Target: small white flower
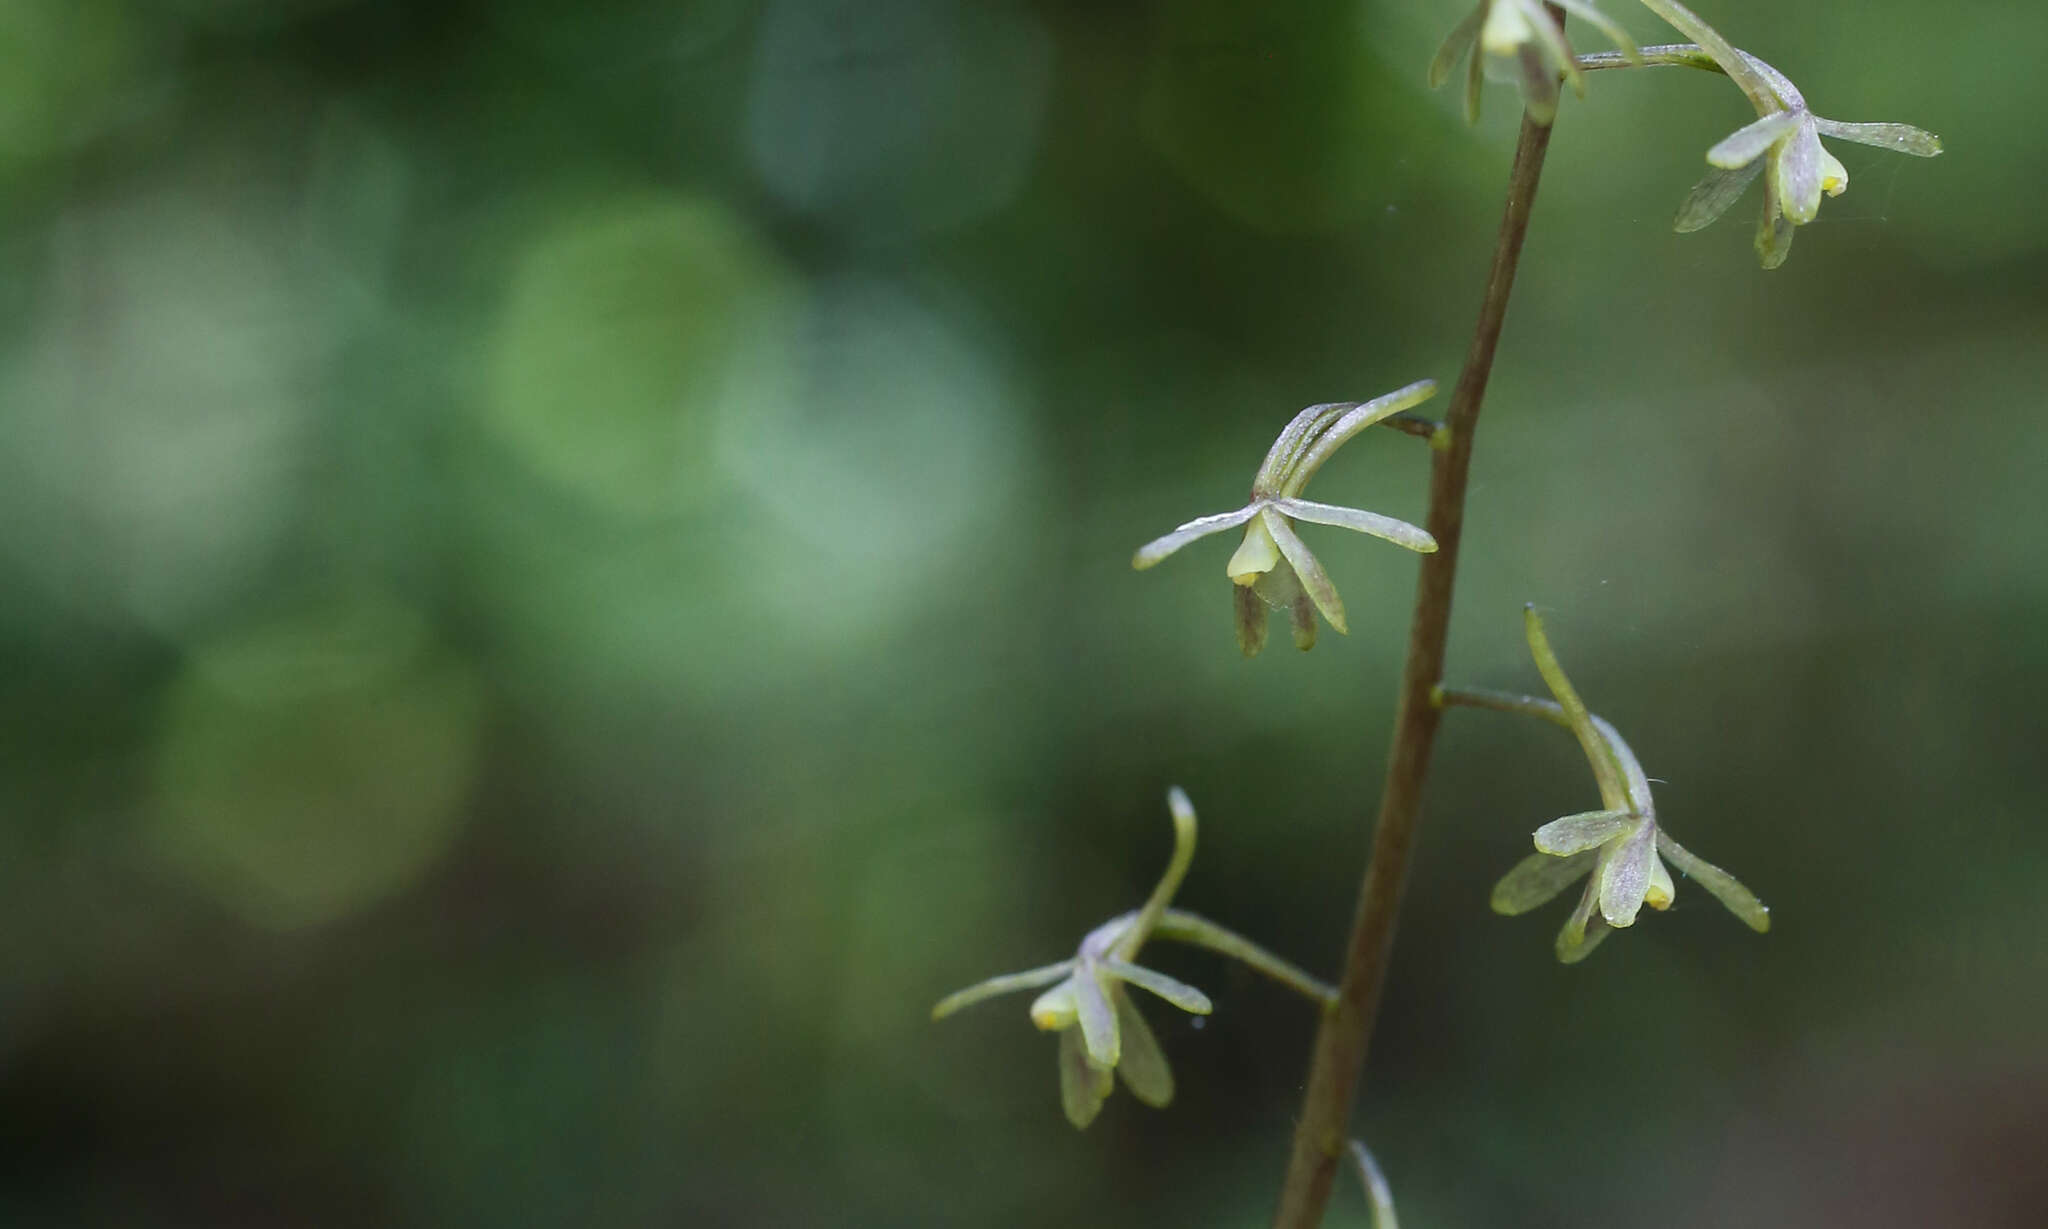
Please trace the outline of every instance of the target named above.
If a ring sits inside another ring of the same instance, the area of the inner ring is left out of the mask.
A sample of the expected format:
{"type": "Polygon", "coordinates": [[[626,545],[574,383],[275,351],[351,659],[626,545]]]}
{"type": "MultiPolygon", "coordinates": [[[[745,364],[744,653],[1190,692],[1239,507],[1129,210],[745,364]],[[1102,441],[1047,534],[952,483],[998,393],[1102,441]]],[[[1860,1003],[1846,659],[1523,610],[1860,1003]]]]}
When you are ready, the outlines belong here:
{"type": "Polygon", "coordinates": [[[1590,953],[1611,929],[1633,926],[1644,904],[1660,911],[1669,907],[1676,892],[1666,858],[1760,934],[1769,928],[1769,910],[1732,875],[1688,852],[1659,827],[1648,780],[1634,754],[1612,725],[1588,712],[1557,661],[1534,608],[1525,610],[1525,627],[1532,655],[1556,699],[1557,719],[1573,731],[1591,763],[1603,801],[1603,809],[1564,817],[1538,828],[1533,837],[1537,851],[1515,867],[1494,887],[1491,904],[1496,913],[1513,916],[1544,904],[1583,876],[1591,875],[1579,901],[1556,939],[1558,959],[1573,964],[1590,953]]]}
{"type": "Polygon", "coordinates": [[[1921,157],[1933,157],[1943,152],[1939,137],[1918,128],[1898,123],[1851,123],[1820,118],[1810,110],[1801,92],[1777,69],[1733,45],[1677,0],[1644,0],[1647,5],[1697,42],[1697,47],[1654,48],[1653,52],[1677,58],[1692,49],[1705,54],[1740,88],[1760,117],[1713,146],[1705,157],[1713,170],[1694,188],[1678,211],[1674,226],[1681,234],[1697,231],[1717,220],[1761,174],[1765,191],[1754,245],[1763,268],[1776,269],[1787,259],[1796,228],[1816,219],[1823,196],[1840,196],[1848,187],[1848,171],[1819,141],[1822,135],[1921,157]]]}
{"type": "MultiPolygon", "coordinates": [[[[1429,69],[1429,85],[1435,89],[1448,80],[1459,59],[1469,51],[1465,106],[1468,121],[1477,122],[1484,79],[1490,77],[1519,83],[1528,114],[1536,123],[1549,125],[1555,118],[1561,80],[1569,82],[1578,96],[1585,97],[1584,79],[1563,30],[1539,0],[1485,0],[1443,41],[1429,69]]],[[[1593,24],[1632,60],[1637,58],[1636,45],[1625,31],[1586,0],[1554,0],[1560,8],[1593,24]]]]}
{"type": "Polygon", "coordinates": [[[1155,1035],[1124,990],[1135,985],[1194,1015],[1210,1014],[1213,1004],[1202,991],[1133,961],[1149,937],[1173,939],[1208,948],[1243,962],[1323,1005],[1334,1000],[1334,990],[1244,938],[1197,915],[1168,907],[1192,860],[1196,841],[1196,815],[1185,793],[1176,786],[1167,796],[1175,828],[1175,847],[1168,866],[1142,908],[1118,916],[1088,932],[1073,958],[1037,969],[988,979],[946,997],[933,1008],[932,1019],[941,1019],[966,1006],[1006,993],[1051,986],[1030,1006],[1030,1018],[1040,1030],[1060,1032],[1059,1063],[1063,1109],[1074,1126],[1085,1129],[1097,1115],[1119,1075],[1138,1100],[1158,1108],[1171,1103],[1174,1079],[1155,1035]]]}
{"type": "Polygon", "coordinates": [[[1296,647],[1306,650],[1315,644],[1317,610],[1340,634],[1348,631],[1343,604],[1327,573],[1292,528],[1296,520],[1349,528],[1425,554],[1437,550],[1435,539],[1425,530],[1394,518],[1362,510],[1312,502],[1299,497],[1307,482],[1339,447],[1361,431],[1435,395],[1436,383],[1424,380],[1365,403],[1332,403],[1305,408],[1282,430],[1254,479],[1249,504],[1235,511],[1194,519],[1138,549],[1133,558],[1134,569],[1145,570],[1197,539],[1245,525],[1245,537],[1225,568],[1235,587],[1237,635],[1244,654],[1257,655],[1266,640],[1266,615],[1260,603],[1291,611],[1296,647]]]}

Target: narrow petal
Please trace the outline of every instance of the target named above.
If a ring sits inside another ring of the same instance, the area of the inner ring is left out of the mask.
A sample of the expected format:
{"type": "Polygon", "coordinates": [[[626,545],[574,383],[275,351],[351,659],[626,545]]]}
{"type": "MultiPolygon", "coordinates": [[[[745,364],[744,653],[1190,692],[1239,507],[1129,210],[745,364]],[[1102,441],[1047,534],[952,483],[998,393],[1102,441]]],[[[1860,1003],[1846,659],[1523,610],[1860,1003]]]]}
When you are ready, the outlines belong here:
{"type": "Polygon", "coordinates": [[[993,977],[947,996],[934,1006],[931,1019],[939,1020],[963,1008],[992,997],[1048,985],[1068,975],[1074,967],[1074,960],[1068,960],[1029,971],[993,977]]]}
{"type": "Polygon", "coordinates": [[[1769,171],[1774,178],[1781,205],[1787,217],[1796,225],[1809,224],[1817,215],[1822,197],[1822,162],[1824,155],[1817,136],[1809,124],[1802,123],[1798,130],[1779,146],[1769,171]]]}
{"type": "Polygon", "coordinates": [[[1599,903],[1602,916],[1614,927],[1626,927],[1633,924],[1644,902],[1652,876],[1651,867],[1656,858],[1656,829],[1653,821],[1640,821],[1635,832],[1602,858],[1598,875],[1599,903]]]}
{"type": "Polygon", "coordinates": [[[1551,0],[1567,13],[1579,17],[1596,27],[1630,62],[1639,66],[1643,64],[1641,52],[1628,32],[1587,0],[1551,0]]]}
{"type": "Polygon", "coordinates": [[[1268,615],[1265,606],[1253,589],[1233,584],[1232,588],[1237,643],[1245,657],[1256,657],[1264,646],[1267,636],[1268,615]]]}
{"type": "Polygon", "coordinates": [[[1477,37],[1486,6],[1482,3],[1449,33],[1437,51],[1428,69],[1428,83],[1431,89],[1439,88],[1448,80],[1460,57],[1471,50],[1477,37]]]}
{"type": "Polygon", "coordinates": [[[1919,157],[1934,157],[1943,152],[1941,140],[1937,135],[1910,125],[1893,123],[1856,123],[1828,120],[1815,116],[1812,122],[1819,133],[1826,136],[1919,157]]]}
{"type": "Polygon", "coordinates": [[[1577,814],[1555,820],[1539,828],[1534,834],[1534,845],[1539,852],[1557,857],[1565,857],[1595,848],[1633,828],[1640,820],[1627,811],[1602,810],[1577,814]]]}
{"type": "Polygon", "coordinates": [[[1103,967],[1108,974],[1145,989],[1191,1014],[1206,1015],[1213,1011],[1213,1004],[1206,994],[1196,988],[1153,970],[1117,959],[1104,961],[1103,967]]]}
{"type": "Polygon", "coordinates": [[[1348,633],[1343,605],[1335,587],[1317,560],[1288,524],[1281,514],[1268,507],[1262,511],[1261,522],[1287,561],[1294,569],[1301,584],[1322,614],[1339,633],[1348,633]]]}
{"type": "Polygon", "coordinates": [[[1439,547],[1433,536],[1419,527],[1398,519],[1367,511],[1294,498],[1283,498],[1275,501],[1274,506],[1286,515],[1309,522],[1345,528],[1380,538],[1420,553],[1434,553],[1439,547]]]}
{"type": "Polygon", "coordinates": [[[1437,391],[1436,381],[1425,379],[1356,405],[1328,424],[1283,476],[1284,480],[1278,493],[1291,496],[1298,495],[1307,483],[1338,448],[1371,426],[1433,398],[1437,391]]]}
{"type": "Polygon", "coordinates": [[[1254,504],[1232,512],[1199,518],[1189,522],[1139,548],[1133,557],[1132,566],[1137,570],[1148,569],[1186,545],[1203,537],[1223,531],[1244,523],[1257,513],[1258,505],[1254,504]]]}
{"type": "Polygon", "coordinates": [[[1319,633],[1314,605],[1306,593],[1299,590],[1299,585],[1289,608],[1293,644],[1298,650],[1305,652],[1313,649],[1319,633]]]}
{"type": "Polygon", "coordinates": [[[1085,964],[1072,980],[1079,1029],[1084,1039],[1089,1057],[1097,1064],[1112,1069],[1120,1059],[1120,1040],[1115,1018],[1099,973],[1085,964]]]}
{"type": "Polygon", "coordinates": [[[1504,916],[1516,916],[1545,904],[1593,868],[1597,855],[1590,850],[1567,857],[1559,857],[1546,854],[1532,854],[1521,861],[1494,886],[1490,903],[1493,911],[1504,916]]]}
{"type": "Polygon", "coordinates": [[[1564,964],[1575,964],[1587,958],[1614,929],[1595,913],[1582,927],[1573,928],[1571,923],[1567,922],[1567,930],[1560,932],[1556,947],[1557,958],[1564,964]]]}
{"type": "Polygon", "coordinates": [[[1137,1099],[1153,1108],[1164,1108],[1171,1103],[1174,1093],[1174,1083],[1172,1073],[1154,1032],[1127,995],[1113,990],[1112,995],[1123,1040],[1123,1057],[1115,1070],[1137,1099]]]}
{"type": "Polygon", "coordinates": [[[1658,844],[1665,857],[1683,873],[1704,888],[1741,920],[1759,933],[1768,932],[1770,925],[1769,910],[1753,893],[1726,871],[1695,856],[1660,830],[1658,844]]]}
{"type": "Polygon", "coordinates": [[[1598,884],[1596,880],[1589,882],[1578,903],[1561,928],[1554,945],[1557,958],[1564,963],[1575,963],[1585,958],[1604,937],[1609,929],[1604,920],[1595,913],[1598,884]]]}
{"type": "Polygon", "coordinates": [[[1761,266],[1766,269],[1776,269],[1786,262],[1796,231],[1795,224],[1784,215],[1772,177],[1766,175],[1764,198],[1755,241],[1755,247],[1761,266]]]}
{"type": "Polygon", "coordinates": [[[1155,930],[1155,936],[1203,947],[1244,963],[1256,971],[1313,1000],[1326,1005],[1335,1000],[1335,989],[1248,939],[1212,921],[1187,911],[1169,908],[1155,930]]]}
{"type": "Polygon", "coordinates": [[[1761,157],[1778,141],[1799,126],[1800,115],[1789,111],[1774,111],[1738,130],[1711,148],[1705,157],[1711,165],[1727,171],[1745,166],[1761,157]]]}
{"type": "Polygon", "coordinates": [[[1063,1109],[1068,1119],[1076,1128],[1085,1129],[1094,1120],[1113,1087],[1113,1076],[1110,1068],[1099,1066],[1091,1060],[1081,1037],[1074,1029],[1061,1033],[1058,1055],[1063,1109]]]}
{"type": "Polygon", "coordinates": [[[1322,432],[1331,423],[1356,406],[1357,402],[1334,402],[1307,406],[1288,423],[1269,450],[1254,478],[1254,493],[1263,493],[1278,489],[1284,474],[1293,467],[1310,441],[1322,432]]]}
{"type": "Polygon", "coordinates": [[[1714,167],[1693,189],[1681,206],[1674,222],[1674,229],[1680,233],[1691,233],[1706,227],[1725,213],[1763,170],[1764,162],[1759,158],[1731,171],[1714,167]]]}

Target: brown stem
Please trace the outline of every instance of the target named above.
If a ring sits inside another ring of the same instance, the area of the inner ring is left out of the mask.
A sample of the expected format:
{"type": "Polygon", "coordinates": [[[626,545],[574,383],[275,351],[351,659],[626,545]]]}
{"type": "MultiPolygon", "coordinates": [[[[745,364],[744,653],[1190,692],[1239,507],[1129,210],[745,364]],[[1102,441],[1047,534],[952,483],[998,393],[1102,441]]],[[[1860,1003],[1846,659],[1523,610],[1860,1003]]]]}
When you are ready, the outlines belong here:
{"type": "Polygon", "coordinates": [[[1422,560],[1394,736],[1371,857],[1362,883],[1336,1000],[1322,1017],[1277,1215],[1275,1229],[1313,1229],[1320,1224],[1347,1137],[1370,1037],[1382,996],[1396,918],[1411,856],[1433,744],[1441,713],[1431,697],[1442,677],[1475,428],[1493,365],[1551,131],[1524,116],[1490,274],[1468,354],[1447,413],[1448,447],[1433,454],[1428,526],[1440,549],[1422,560]]]}

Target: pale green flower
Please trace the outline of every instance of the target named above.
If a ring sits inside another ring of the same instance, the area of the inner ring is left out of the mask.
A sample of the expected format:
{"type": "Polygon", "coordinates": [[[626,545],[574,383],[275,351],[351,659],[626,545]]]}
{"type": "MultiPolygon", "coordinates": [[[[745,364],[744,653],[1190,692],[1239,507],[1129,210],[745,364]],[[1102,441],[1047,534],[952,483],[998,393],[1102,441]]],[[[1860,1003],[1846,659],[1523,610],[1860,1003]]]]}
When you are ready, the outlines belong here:
{"type": "Polygon", "coordinates": [[[1604,808],[1555,820],[1534,832],[1537,851],[1500,879],[1491,896],[1494,911],[1514,916],[1544,904],[1581,877],[1591,875],[1579,901],[1557,937],[1558,959],[1571,964],[1586,957],[1611,929],[1632,926],[1644,904],[1661,911],[1670,905],[1676,890],[1664,858],[1703,887],[1760,934],[1769,929],[1769,910],[1732,875],[1688,852],[1659,827],[1646,774],[1625,741],[1608,722],[1588,712],[1557,661],[1534,608],[1525,610],[1525,627],[1533,658],[1556,699],[1555,712],[1543,712],[1573,730],[1591,763],[1604,808]]]}
{"type": "Polygon", "coordinates": [[[1348,631],[1342,599],[1320,564],[1292,528],[1295,520],[1349,528],[1425,554],[1438,549],[1433,536],[1417,526],[1372,512],[1312,502],[1299,497],[1306,483],[1339,447],[1361,431],[1435,395],[1436,383],[1424,380],[1365,403],[1332,403],[1305,408],[1282,430],[1254,478],[1250,502],[1239,510],[1195,519],[1138,549],[1133,558],[1134,569],[1145,570],[1197,539],[1244,525],[1245,537],[1225,567],[1235,587],[1237,635],[1244,654],[1256,656],[1265,642],[1267,621],[1262,604],[1291,611],[1296,647],[1306,650],[1315,644],[1317,610],[1340,634],[1348,631]]]}
{"type": "Polygon", "coordinates": [[[1124,990],[1135,985],[1194,1015],[1210,1014],[1213,1003],[1200,990],[1134,962],[1141,946],[1151,937],[1173,939],[1208,948],[1237,959],[1324,1005],[1334,1000],[1334,990],[1240,936],[1197,915],[1168,907],[1192,860],[1196,841],[1196,815],[1185,793],[1176,786],[1167,796],[1175,828],[1175,847],[1166,870],[1142,908],[1118,916],[1088,932],[1073,958],[1034,970],[992,978],[947,996],[932,1009],[934,1021],[967,1006],[1001,994],[1050,986],[1030,1007],[1031,1020],[1042,1030],[1060,1032],[1059,1062],[1062,1102],[1067,1117],[1079,1129],[1090,1124],[1113,1089],[1114,1074],[1145,1104],[1164,1108],[1174,1096],[1174,1078],[1155,1035],[1124,990]]]}
{"type": "Polygon", "coordinates": [[[1719,218],[1761,174],[1765,185],[1755,245],[1762,267],[1775,269],[1787,259],[1796,228],[1815,220],[1823,196],[1840,196],[1848,186],[1848,171],[1819,141],[1822,135],[1921,157],[1934,157],[1943,151],[1938,136],[1902,123],[1847,123],[1813,115],[1800,91],[1779,70],[1734,46],[1684,5],[1672,0],[1644,0],[1645,4],[1697,42],[1697,47],[1653,48],[1678,63],[1688,51],[1703,52],[1743,91],[1760,117],[1713,146],[1705,156],[1713,169],[1691,192],[1676,216],[1675,229],[1683,234],[1698,231],[1719,218]]]}
{"type": "MultiPolygon", "coordinates": [[[[1479,114],[1483,80],[1489,77],[1519,83],[1529,117],[1539,124],[1550,124],[1556,115],[1560,81],[1568,81],[1579,98],[1585,95],[1584,79],[1563,30],[1540,0],[1482,0],[1474,11],[1451,32],[1437,51],[1429,70],[1429,85],[1436,89],[1449,79],[1460,58],[1471,52],[1467,67],[1465,107],[1468,121],[1476,122],[1479,114]]],[[[1599,11],[1589,0],[1554,0],[1561,9],[1594,25],[1630,58],[1636,57],[1636,45],[1625,30],[1599,11]]]]}

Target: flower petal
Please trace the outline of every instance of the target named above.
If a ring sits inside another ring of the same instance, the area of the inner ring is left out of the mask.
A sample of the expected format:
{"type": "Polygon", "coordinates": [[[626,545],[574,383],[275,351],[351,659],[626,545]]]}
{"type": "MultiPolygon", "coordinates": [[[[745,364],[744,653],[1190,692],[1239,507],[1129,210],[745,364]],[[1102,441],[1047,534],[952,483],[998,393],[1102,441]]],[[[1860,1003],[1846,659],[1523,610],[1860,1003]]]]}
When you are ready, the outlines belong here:
{"type": "Polygon", "coordinates": [[[1815,116],[1812,122],[1819,133],[1831,137],[1919,157],[1933,157],[1943,152],[1941,140],[1937,135],[1910,125],[1894,123],[1857,123],[1828,120],[1815,116]]]}
{"type": "Polygon", "coordinates": [[[1100,973],[1089,962],[1083,964],[1071,981],[1080,1031],[1085,1041],[1089,1057],[1096,1063],[1106,1068],[1113,1068],[1120,1057],[1120,1040],[1115,1018],[1100,973]]]}
{"type": "Polygon", "coordinates": [[[1567,13],[1581,18],[1596,27],[1632,63],[1640,66],[1643,62],[1641,52],[1627,31],[1587,0],[1550,0],[1567,13]]]}
{"type": "Polygon", "coordinates": [[[1712,147],[1705,156],[1711,165],[1726,170],[1738,169],[1760,158],[1777,142],[1798,127],[1801,117],[1792,111],[1774,111],[1745,126],[1712,147]]]}
{"type": "Polygon", "coordinates": [[[1755,247],[1761,266],[1766,269],[1776,269],[1786,262],[1796,231],[1795,224],[1784,215],[1772,176],[1766,176],[1762,210],[1755,239],[1755,247]]]}
{"type": "Polygon", "coordinates": [[[1567,857],[1558,857],[1546,854],[1532,854],[1521,861],[1494,886],[1490,903],[1493,911],[1504,916],[1516,916],[1545,904],[1593,868],[1597,855],[1591,850],[1567,857]]]}
{"type": "Polygon", "coordinates": [[[1724,214],[1763,170],[1764,162],[1758,158],[1736,169],[1713,168],[1692,190],[1681,206],[1674,221],[1674,230],[1680,233],[1691,233],[1704,228],[1724,214]]]}
{"type": "MultiPolygon", "coordinates": [[[[1260,576],[1271,571],[1279,561],[1281,554],[1263,517],[1250,523],[1240,545],[1226,564],[1226,572],[1235,584],[1248,586],[1254,584],[1260,576]]],[[[1265,509],[1265,504],[1254,505],[1262,513],[1265,509]]]]}
{"type": "Polygon", "coordinates": [[[1113,1087],[1113,1076],[1110,1068],[1100,1066],[1092,1061],[1079,1034],[1072,1029],[1061,1033],[1058,1055],[1063,1109],[1070,1122],[1077,1128],[1084,1129],[1094,1120],[1113,1087]]]}
{"type": "Polygon", "coordinates": [[[1726,871],[1701,859],[1660,831],[1657,842],[1664,855],[1683,873],[1704,888],[1741,920],[1759,933],[1767,932],[1770,926],[1769,909],[1748,889],[1726,871]]]}
{"type": "Polygon", "coordinates": [[[1367,511],[1294,498],[1280,498],[1273,505],[1287,515],[1300,520],[1349,529],[1380,538],[1420,553],[1434,553],[1438,548],[1437,542],[1425,529],[1395,518],[1367,511]]]}
{"type": "Polygon", "coordinates": [[[1307,594],[1297,584],[1295,594],[1289,608],[1293,643],[1298,650],[1305,652],[1313,648],[1317,640],[1318,632],[1315,609],[1307,594]]]}
{"type": "Polygon", "coordinates": [[[1282,515],[1269,506],[1262,510],[1260,522],[1291,566],[1316,607],[1339,633],[1348,633],[1342,602],[1333,584],[1317,560],[1288,524],[1282,515]]]}
{"type": "Polygon", "coordinates": [[[1448,34],[1433,58],[1428,70],[1428,85],[1433,89],[1441,87],[1448,79],[1460,56],[1469,51],[1476,40],[1486,5],[1480,4],[1448,34]]]}
{"type": "Polygon", "coordinates": [[[1145,989],[1191,1014],[1206,1015],[1213,1011],[1213,1004],[1206,994],[1196,988],[1153,970],[1117,959],[1103,961],[1103,968],[1109,975],[1145,989]]]}
{"type": "Polygon", "coordinates": [[[1571,922],[1567,922],[1567,928],[1560,932],[1555,948],[1558,959],[1564,964],[1574,964],[1584,960],[1614,929],[1595,913],[1583,926],[1576,926],[1571,922]]]}
{"type": "Polygon", "coordinates": [[[1578,904],[1561,928],[1554,945],[1555,954],[1561,962],[1569,964],[1583,960],[1606,936],[1610,929],[1604,920],[1594,912],[1597,896],[1597,881],[1590,880],[1578,904]]]}
{"type": "Polygon", "coordinates": [[[1236,637],[1239,646],[1245,657],[1255,657],[1263,649],[1267,636],[1268,615],[1265,606],[1252,588],[1232,584],[1236,637]]]}
{"type": "Polygon", "coordinates": [[[1616,927],[1627,927],[1634,923],[1646,897],[1652,877],[1651,867],[1656,859],[1656,828],[1653,820],[1640,820],[1635,832],[1602,856],[1598,877],[1600,911],[1608,923],[1616,927]]]}
{"type": "Polygon", "coordinates": [[[1356,405],[1327,425],[1284,475],[1279,493],[1296,496],[1338,448],[1371,426],[1433,398],[1437,391],[1436,381],[1425,379],[1356,405]]]}
{"type": "Polygon", "coordinates": [[[1803,118],[1798,130],[1779,146],[1769,171],[1774,178],[1782,209],[1795,226],[1810,223],[1817,216],[1823,193],[1823,150],[1811,124],[1803,118]]]}
{"type": "Polygon", "coordinates": [[[1259,505],[1253,504],[1232,512],[1203,517],[1183,524],[1171,532],[1141,546],[1133,556],[1132,565],[1135,570],[1148,569],[1183,547],[1203,537],[1223,531],[1244,523],[1257,513],[1259,505]]]}
{"type": "Polygon", "coordinates": [[[1629,830],[1640,821],[1628,811],[1602,810],[1576,814],[1554,820],[1534,832],[1534,846],[1542,853],[1558,857],[1567,857],[1599,846],[1629,830]]]}
{"type": "Polygon", "coordinates": [[[993,977],[944,997],[932,1010],[932,1020],[939,1020],[965,1007],[992,997],[1051,984],[1070,973],[1075,963],[1072,959],[1032,970],[993,977]]]}
{"type": "Polygon", "coordinates": [[[1127,995],[1117,991],[1111,991],[1123,1040],[1123,1057],[1115,1070],[1138,1100],[1155,1108],[1163,1108],[1171,1103],[1175,1091],[1172,1073],[1154,1032],[1127,995]]]}
{"type": "Polygon", "coordinates": [[[1668,909],[1675,898],[1675,886],[1662,858],[1652,858],[1651,863],[1651,878],[1643,902],[1650,907],[1662,911],[1668,909]]]}

